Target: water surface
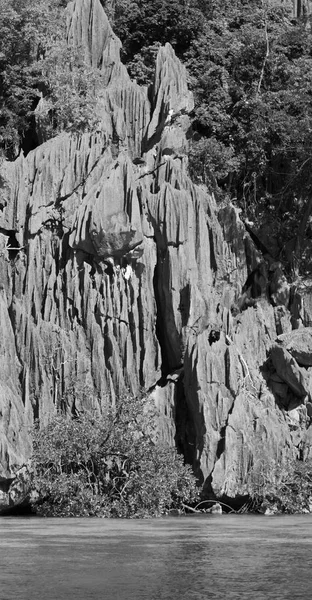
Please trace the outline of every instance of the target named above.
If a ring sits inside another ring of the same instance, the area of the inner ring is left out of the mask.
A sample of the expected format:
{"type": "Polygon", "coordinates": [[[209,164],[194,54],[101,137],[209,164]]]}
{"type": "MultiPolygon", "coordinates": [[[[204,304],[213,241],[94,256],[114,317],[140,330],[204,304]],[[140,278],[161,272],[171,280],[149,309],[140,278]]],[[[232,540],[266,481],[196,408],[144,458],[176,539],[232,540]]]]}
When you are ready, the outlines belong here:
{"type": "Polygon", "coordinates": [[[0,600],[200,600],[204,599],[233,600],[310,600],[312,572],[312,516],[248,516],[230,515],[215,515],[148,520],[60,519],[21,518],[0,517],[0,600]]]}

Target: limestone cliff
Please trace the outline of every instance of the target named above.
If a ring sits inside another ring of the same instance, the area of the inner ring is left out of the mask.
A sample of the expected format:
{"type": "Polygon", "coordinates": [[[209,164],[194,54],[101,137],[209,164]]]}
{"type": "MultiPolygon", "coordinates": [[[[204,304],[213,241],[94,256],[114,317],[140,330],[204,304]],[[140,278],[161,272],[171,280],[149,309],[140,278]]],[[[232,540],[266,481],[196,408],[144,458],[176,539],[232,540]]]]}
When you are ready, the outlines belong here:
{"type": "Polygon", "coordinates": [[[187,154],[193,98],[187,87],[186,73],[169,43],[158,51],[153,85],[146,89],[131,81],[119,58],[120,42],[111,29],[99,0],[77,0],[67,5],[68,42],[83,46],[88,60],[102,69],[104,86],[98,102],[101,124],[94,133],[63,134],[38,146],[35,150],[1,167],[0,212],[0,482],[8,482],[30,453],[29,428],[35,417],[44,422],[60,408],[74,413],[93,408],[105,410],[107,400],[129,388],[135,393],[142,387],[154,400],[160,411],[159,424],[163,438],[178,445],[208,490],[233,497],[246,494],[246,475],[260,448],[277,460],[298,452],[310,453],[309,373],[312,363],[302,363],[288,351],[291,341],[275,340],[295,328],[310,325],[311,303],[308,291],[291,293],[279,264],[262,255],[232,204],[219,209],[206,188],[194,185],[188,174],[187,154]],[[281,364],[279,352],[285,362],[289,354],[294,368],[281,364]]]}

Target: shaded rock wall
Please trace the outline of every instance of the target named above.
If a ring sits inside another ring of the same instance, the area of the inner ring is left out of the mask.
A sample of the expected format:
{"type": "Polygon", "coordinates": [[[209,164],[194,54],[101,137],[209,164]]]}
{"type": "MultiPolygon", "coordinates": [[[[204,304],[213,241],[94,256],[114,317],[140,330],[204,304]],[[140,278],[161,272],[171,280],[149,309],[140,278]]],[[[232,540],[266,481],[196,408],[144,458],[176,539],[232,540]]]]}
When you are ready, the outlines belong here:
{"type": "Polygon", "coordinates": [[[128,387],[135,393],[143,387],[159,407],[159,429],[164,440],[177,444],[209,491],[230,496],[246,493],[246,476],[255,459],[255,450],[263,447],[270,457],[280,460],[303,449],[309,453],[309,421],[305,398],[280,380],[271,361],[271,349],[277,336],[305,324],[300,315],[310,311],[308,300],[293,294],[293,317],[289,309],[289,290],[278,266],[269,261],[259,277],[258,268],[264,260],[232,205],[218,211],[213,197],[204,189],[193,184],[188,175],[187,153],[193,97],[187,88],[186,73],[169,44],[159,50],[153,86],[148,90],[131,81],[119,58],[120,43],[112,31],[99,0],[77,0],[67,6],[69,44],[83,45],[89,62],[104,70],[104,85],[97,104],[102,123],[96,132],[77,135],[63,133],[13,162],[1,166],[0,215],[0,436],[0,482],[9,479],[30,454],[29,426],[38,416],[43,424],[59,409],[74,413],[95,408],[102,410],[128,387]],[[282,389],[302,408],[299,417],[288,414],[289,404],[282,403],[271,381],[287,386],[282,389]]]}

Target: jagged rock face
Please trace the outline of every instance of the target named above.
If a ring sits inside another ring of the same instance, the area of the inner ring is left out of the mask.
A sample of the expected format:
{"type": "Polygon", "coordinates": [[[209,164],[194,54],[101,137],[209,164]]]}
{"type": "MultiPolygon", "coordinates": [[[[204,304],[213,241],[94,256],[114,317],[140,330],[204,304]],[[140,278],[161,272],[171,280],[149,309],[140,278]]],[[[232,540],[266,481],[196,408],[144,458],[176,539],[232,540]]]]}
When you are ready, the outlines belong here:
{"type": "Polygon", "coordinates": [[[277,342],[285,348],[296,360],[299,365],[306,367],[312,367],[312,327],[307,327],[303,330],[295,330],[290,333],[284,334],[278,337],[277,342]]]}
{"type": "Polygon", "coordinates": [[[12,163],[4,163],[1,170],[0,223],[0,318],[2,335],[0,341],[0,481],[10,478],[30,453],[29,425],[38,416],[43,424],[59,409],[73,411],[102,409],[128,387],[135,393],[142,387],[153,398],[160,412],[159,425],[162,438],[181,449],[209,490],[230,496],[246,493],[246,475],[254,457],[254,447],[264,445],[270,456],[280,461],[302,445],[309,451],[311,437],[303,400],[293,388],[287,407],[301,412],[289,416],[271,383],[283,385],[270,365],[270,351],[277,335],[291,330],[291,317],[283,290],[279,288],[280,272],[274,279],[271,304],[269,293],[254,299],[253,306],[232,314],[231,309],[244,288],[248,275],[254,271],[261,258],[232,205],[219,210],[207,190],[194,185],[187,174],[188,135],[193,99],[186,85],[186,73],[169,44],[160,49],[156,62],[154,83],[149,91],[132,83],[119,58],[120,43],[112,31],[99,0],[77,0],[68,5],[68,43],[83,45],[89,62],[102,68],[106,83],[98,101],[101,124],[97,132],[78,135],[62,134],[12,163]]]}
{"type": "Polygon", "coordinates": [[[271,373],[270,378],[270,383],[271,387],[282,403],[286,408],[290,404],[293,408],[295,404],[302,404],[307,405],[311,399],[312,389],[311,385],[312,349],[312,327],[307,327],[289,331],[279,336],[276,340],[271,349],[271,359],[275,372],[271,373]],[[296,399],[292,398],[294,393],[296,399]]]}

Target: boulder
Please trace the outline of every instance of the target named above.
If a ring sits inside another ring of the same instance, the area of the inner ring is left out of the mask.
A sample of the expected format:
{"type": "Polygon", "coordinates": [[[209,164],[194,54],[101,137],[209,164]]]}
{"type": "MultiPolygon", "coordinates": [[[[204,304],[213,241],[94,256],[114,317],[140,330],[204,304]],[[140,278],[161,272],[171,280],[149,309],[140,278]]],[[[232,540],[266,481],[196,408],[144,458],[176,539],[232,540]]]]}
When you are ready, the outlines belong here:
{"type": "Polygon", "coordinates": [[[210,509],[206,509],[205,513],[218,514],[222,514],[222,507],[220,503],[215,503],[210,509]]]}
{"type": "Polygon", "coordinates": [[[277,343],[274,343],[271,349],[271,358],[277,373],[282,380],[286,383],[296,396],[303,397],[307,396],[309,393],[309,378],[305,370],[299,366],[294,357],[282,346],[277,343]]]}
{"type": "Polygon", "coordinates": [[[296,360],[299,365],[306,367],[312,366],[312,327],[306,327],[291,331],[279,336],[276,341],[278,344],[291,354],[292,357],[296,360]]]}

